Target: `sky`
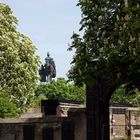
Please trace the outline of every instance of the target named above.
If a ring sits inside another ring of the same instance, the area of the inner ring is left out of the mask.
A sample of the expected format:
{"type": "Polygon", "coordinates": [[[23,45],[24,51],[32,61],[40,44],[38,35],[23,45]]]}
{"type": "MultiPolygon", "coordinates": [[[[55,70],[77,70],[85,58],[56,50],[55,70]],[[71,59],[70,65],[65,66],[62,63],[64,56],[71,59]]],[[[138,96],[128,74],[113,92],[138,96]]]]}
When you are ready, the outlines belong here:
{"type": "Polygon", "coordinates": [[[71,37],[73,33],[74,32],[78,33],[80,27],[79,23],[81,18],[81,14],[80,7],[77,7],[78,0],[0,0],[1,3],[5,3],[9,5],[10,6],[12,10],[14,15],[18,18],[19,22],[17,27],[18,31],[19,31],[26,35],[31,39],[33,43],[37,48],[36,54],[41,58],[41,61],[44,65],[45,61],[45,58],[47,54],[47,52],[49,52],[51,57],[54,59],[56,65],[57,77],[57,78],[62,77],[68,78],[67,77],[66,75],[71,66],[70,63],[71,63],[74,52],[67,51],[68,47],[68,44],[72,43],[71,42],[71,37]]]}

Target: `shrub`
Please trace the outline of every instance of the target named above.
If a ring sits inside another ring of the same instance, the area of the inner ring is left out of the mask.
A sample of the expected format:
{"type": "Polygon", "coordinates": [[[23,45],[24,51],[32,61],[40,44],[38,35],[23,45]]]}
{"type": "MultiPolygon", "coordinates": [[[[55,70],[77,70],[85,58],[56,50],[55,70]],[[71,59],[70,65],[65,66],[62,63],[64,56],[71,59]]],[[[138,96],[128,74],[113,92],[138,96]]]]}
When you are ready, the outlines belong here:
{"type": "Polygon", "coordinates": [[[10,102],[10,99],[7,97],[0,97],[0,117],[3,118],[9,117],[13,117],[17,116],[18,112],[18,110],[16,106],[13,102],[10,102]]]}

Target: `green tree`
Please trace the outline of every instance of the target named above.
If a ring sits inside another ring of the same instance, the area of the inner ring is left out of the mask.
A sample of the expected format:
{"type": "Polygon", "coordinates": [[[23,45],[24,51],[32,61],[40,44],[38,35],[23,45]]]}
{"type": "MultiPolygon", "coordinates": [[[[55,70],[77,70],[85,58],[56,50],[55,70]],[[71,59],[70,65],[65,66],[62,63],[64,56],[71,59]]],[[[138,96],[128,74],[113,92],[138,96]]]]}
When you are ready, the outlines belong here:
{"type": "Polygon", "coordinates": [[[74,83],[70,83],[68,82],[63,78],[58,78],[55,82],[55,80],[52,81],[48,84],[39,85],[35,93],[37,95],[35,96],[44,95],[48,98],[46,99],[57,99],[70,100],[81,101],[85,101],[85,86],[81,87],[80,88],[74,85],[74,83]]]}
{"type": "Polygon", "coordinates": [[[37,81],[38,79],[37,75],[39,63],[39,59],[35,54],[36,48],[32,43],[32,42],[29,38],[18,31],[17,31],[16,27],[18,22],[17,18],[13,16],[12,11],[8,5],[1,3],[0,4],[0,94],[3,94],[11,99],[12,103],[13,101],[19,109],[21,111],[25,110],[30,104],[32,102],[32,98],[34,95],[34,91],[37,85],[37,81]]]}
{"type": "Polygon", "coordinates": [[[75,55],[72,62],[73,66],[69,72],[69,79],[74,80],[77,84],[81,84],[82,82],[87,83],[92,77],[92,81],[95,83],[97,76],[106,71],[111,74],[109,80],[117,85],[117,82],[120,86],[120,82],[127,85],[132,85],[137,82],[130,79],[137,77],[139,81],[140,70],[139,72],[140,54],[140,33],[139,35],[140,27],[140,8],[137,0],[123,0],[125,1],[117,0],[118,1],[100,0],[96,1],[90,0],[79,0],[78,4],[81,8],[82,13],[81,28],[80,30],[84,30],[84,34],[81,38],[79,34],[74,33],[72,37],[72,43],[68,50],[76,49],[75,55]],[[96,60],[96,66],[93,67],[92,65],[96,60]]]}
{"type": "Polygon", "coordinates": [[[79,5],[82,11],[81,30],[85,31],[81,38],[79,34],[74,33],[72,37],[72,43],[68,50],[75,49],[75,55],[72,62],[73,66],[69,72],[69,78],[75,81],[76,84],[80,85],[84,83],[86,84],[87,92],[87,131],[87,140],[93,139],[96,140],[106,139],[109,140],[109,101],[111,96],[116,89],[123,84],[128,94],[136,88],[140,89],[140,17],[140,8],[139,1],[135,0],[118,0],[114,1],[106,0],[79,0],[78,6],[79,5]]]}
{"type": "Polygon", "coordinates": [[[140,105],[140,92],[139,90],[135,88],[134,90],[127,92],[123,84],[122,86],[121,86],[115,90],[115,91],[112,96],[110,100],[111,103],[121,104],[125,104],[139,107],[140,105]]]}

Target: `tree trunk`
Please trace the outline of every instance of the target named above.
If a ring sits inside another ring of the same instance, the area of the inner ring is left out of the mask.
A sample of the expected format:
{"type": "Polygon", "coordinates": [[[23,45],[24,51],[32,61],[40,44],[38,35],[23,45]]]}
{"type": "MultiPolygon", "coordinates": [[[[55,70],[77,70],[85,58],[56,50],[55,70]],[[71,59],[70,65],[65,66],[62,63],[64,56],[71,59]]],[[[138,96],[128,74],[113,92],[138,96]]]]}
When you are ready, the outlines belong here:
{"type": "Polygon", "coordinates": [[[87,99],[86,105],[87,111],[87,140],[110,140],[109,122],[109,101],[105,101],[102,99],[103,93],[104,92],[102,87],[103,85],[98,82],[95,86],[87,85],[86,89],[87,99]]]}

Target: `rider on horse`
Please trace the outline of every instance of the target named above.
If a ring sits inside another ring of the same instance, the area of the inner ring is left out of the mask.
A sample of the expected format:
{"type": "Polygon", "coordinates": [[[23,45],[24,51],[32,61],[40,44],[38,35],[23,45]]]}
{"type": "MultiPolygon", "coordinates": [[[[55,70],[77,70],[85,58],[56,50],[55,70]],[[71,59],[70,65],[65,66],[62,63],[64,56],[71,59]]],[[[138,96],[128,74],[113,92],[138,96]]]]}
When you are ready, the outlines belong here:
{"type": "Polygon", "coordinates": [[[49,53],[48,51],[47,56],[45,59],[45,64],[42,68],[41,66],[41,70],[39,72],[40,76],[42,80],[43,81],[39,80],[42,82],[44,82],[44,77],[45,79],[45,83],[46,81],[46,75],[47,77],[47,82],[51,81],[53,77],[54,79],[56,76],[56,72],[55,63],[53,59],[54,58],[51,58],[49,53]]]}

